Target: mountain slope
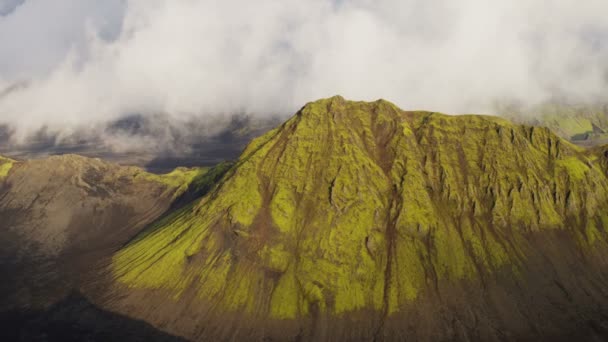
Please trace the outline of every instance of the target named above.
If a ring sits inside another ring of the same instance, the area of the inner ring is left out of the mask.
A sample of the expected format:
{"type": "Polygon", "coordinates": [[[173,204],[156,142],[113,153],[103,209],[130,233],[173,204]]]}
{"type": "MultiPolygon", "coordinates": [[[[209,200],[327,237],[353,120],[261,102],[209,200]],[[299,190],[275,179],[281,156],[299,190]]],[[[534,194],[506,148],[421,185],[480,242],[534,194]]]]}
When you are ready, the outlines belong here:
{"type": "Polygon", "coordinates": [[[106,258],[135,235],[143,227],[169,209],[174,200],[187,190],[190,183],[204,176],[205,169],[179,169],[167,175],[154,175],[134,167],[122,167],[96,159],[91,159],[73,155],[64,155],[29,161],[15,161],[0,157],[0,247],[0,269],[5,278],[0,287],[0,293],[3,299],[0,308],[48,305],[78,287],[78,282],[93,269],[100,259],[106,258]]]}
{"type": "Polygon", "coordinates": [[[164,218],[114,256],[111,268],[113,285],[101,300],[114,310],[146,320],[170,332],[196,340],[357,340],[440,339],[463,340],[548,339],[606,335],[607,275],[608,181],[599,152],[582,150],[543,128],[515,125],[499,118],[482,116],[450,116],[425,112],[404,112],[386,101],[352,102],[336,97],[308,104],[286,123],[252,142],[236,164],[208,196],[164,218]]]}

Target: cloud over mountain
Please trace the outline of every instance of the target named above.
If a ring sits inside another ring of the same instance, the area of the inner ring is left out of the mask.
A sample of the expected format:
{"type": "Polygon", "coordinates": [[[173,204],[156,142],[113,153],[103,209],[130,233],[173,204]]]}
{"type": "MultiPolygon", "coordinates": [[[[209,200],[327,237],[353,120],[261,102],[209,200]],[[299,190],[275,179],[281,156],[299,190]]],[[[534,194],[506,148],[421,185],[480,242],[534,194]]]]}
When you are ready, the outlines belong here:
{"type": "Polygon", "coordinates": [[[487,112],[492,101],[505,99],[533,103],[555,96],[566,96],[579,100],[593,99],[605,93],[608,55],[608,23],[605,19],[608,3],[601,0],[578,1],[566,0],[501,1],[489,3],[481,0],[450,1],[344,0],[279,1],[147,0],[74,1],[13,0],[4,3],[0,26],[0,121],[9,123],[23,134],[45,125],[58,130],[116,119],[128,114],[164,113],[180,117],[227,113],[288,113],[310,100],[335,94],[361,99],[388,98],[405,108],[421,108],[451,112],[487,112]]]}

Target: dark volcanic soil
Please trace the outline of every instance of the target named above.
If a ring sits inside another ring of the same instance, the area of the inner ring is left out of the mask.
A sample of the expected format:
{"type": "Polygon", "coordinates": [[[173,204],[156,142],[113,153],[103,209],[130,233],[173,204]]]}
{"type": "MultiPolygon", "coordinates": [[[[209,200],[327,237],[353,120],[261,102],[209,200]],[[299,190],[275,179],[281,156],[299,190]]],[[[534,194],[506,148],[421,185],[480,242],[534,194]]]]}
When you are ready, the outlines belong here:
{"type": "Polygon", "coordinates": [[[79,293],[74,292],[61,301],[44,310],[13,310],[0,313],[0,340],[5,341],[38,341],[42,342],[95,341],[103,342],[112,341],[128,341],[179,342],[185,340],[160,331],[146,323],[100,309],[90,302],[79,293]]]}

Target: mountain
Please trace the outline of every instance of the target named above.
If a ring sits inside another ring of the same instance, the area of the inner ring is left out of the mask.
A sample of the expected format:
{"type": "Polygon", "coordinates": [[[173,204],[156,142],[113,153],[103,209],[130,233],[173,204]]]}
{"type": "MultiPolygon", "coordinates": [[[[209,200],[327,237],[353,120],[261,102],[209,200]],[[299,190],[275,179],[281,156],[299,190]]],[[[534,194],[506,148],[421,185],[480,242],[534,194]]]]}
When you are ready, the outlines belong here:
{"type": "Polygon", "coordinates": [[[165,215],[116,252],[102,277],[84,287],[93,300],[112,311],[146,321],[170,333],[194,340],[390,341],[395,340],[590,340],[608,337],[608,264],[608,187],[606,146],[585,151],[544,128],[520,125],[492,116],[450,116],[437,113],[403,111],[387,101],[353,102],[335,97],[307,104],[287,122],[251,142],[235,164],[206,195],[165,215]]]}
{"type": "Polygon", "coordinates": [[[498,106],[497,111],[501,115],[514,121],[536,126],[546,127],[562,137],[582,146],[594,146],[608,143],[608,104],[604,103],[596,103],[574,104],[562,101],[554,101],[545,103],[526,109],[517,108],[517,106],[498,106]]]}
{"type": "Polygon", "coordinates": [[[208,176],[215,174],[204,168],[191,169],[179,168],[168,174],[160,175],[150,174],[137,167],[123,167],[99,160],[72,155],[64,155],[29,161],[16,161],[0,156],[0,270],[4,278],[0,290],[3,299],[0,303],[0,310],[27,307],[44,307],[79,287],[99,262],[111,256],[113,252],[132,238],[145,226],[183,199],[198,191],[208,176]]]}

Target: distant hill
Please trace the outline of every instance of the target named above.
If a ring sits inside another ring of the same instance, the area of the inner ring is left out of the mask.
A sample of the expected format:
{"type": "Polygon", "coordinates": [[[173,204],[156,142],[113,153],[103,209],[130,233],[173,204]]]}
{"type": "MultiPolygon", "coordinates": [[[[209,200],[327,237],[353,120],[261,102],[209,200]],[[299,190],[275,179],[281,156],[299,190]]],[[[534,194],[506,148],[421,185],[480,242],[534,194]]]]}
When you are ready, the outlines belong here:
{"type": "Polygon", "coordinates": [[[223,161],[236,159],[251,140],[276,126],[280,121],[279,117],[238,115],[226,116],[195,117],[185,120],[176,120],[167,115],[143,115],[133,114],[105,124],[101,124],[68,132],[58,132],[44,127],[21,140],[14,140],[15,131],[9,126],[0,124],[0,154],[16,159],[38,159],[53,155],[76,154],[94,158],[99,158],[124,165],[134,165],[142,167],[151,172],[158,173],[168,172],[177,167],[213,166],[223,161]]]}
{"type": "Polygon", "coordinates": [[[549,102],[544,104],[535,106],[524,110],[513,106],[503,106],[496,109],[499,114],[516,122],[532,125],[547,127],[562,137],[580,145],[587,146],[594,146],[608,143],[608,104],[572,104],[556,102],[549,102]]]}

